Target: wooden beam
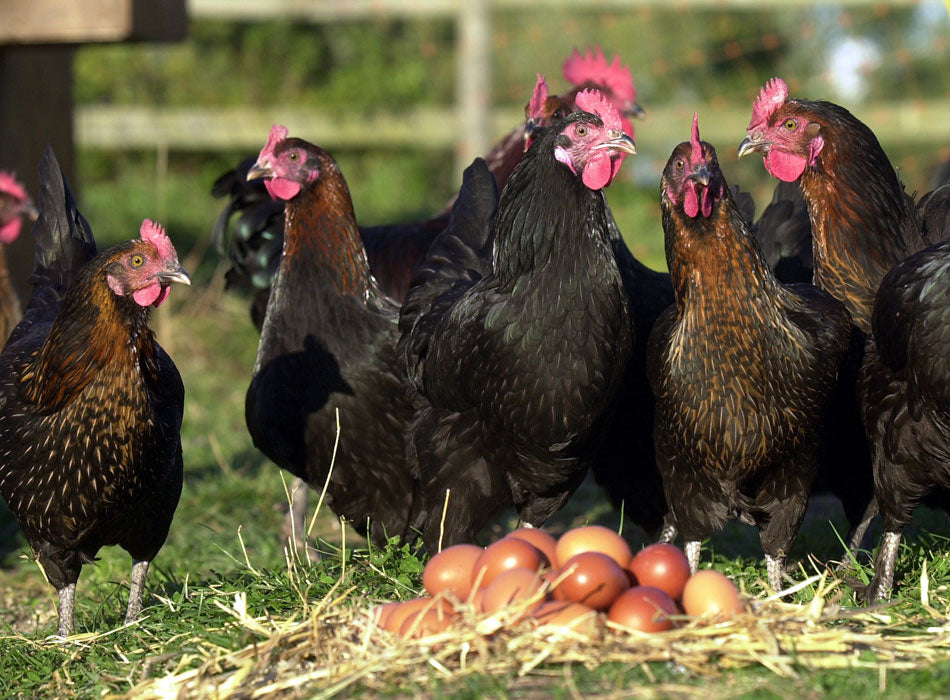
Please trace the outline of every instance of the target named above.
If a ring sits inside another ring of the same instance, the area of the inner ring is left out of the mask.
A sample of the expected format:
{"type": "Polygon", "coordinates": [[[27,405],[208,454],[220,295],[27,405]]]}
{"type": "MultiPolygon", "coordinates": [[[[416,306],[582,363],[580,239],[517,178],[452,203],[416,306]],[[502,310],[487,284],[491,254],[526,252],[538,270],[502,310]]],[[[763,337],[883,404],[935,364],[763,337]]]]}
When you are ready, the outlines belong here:
{"type": "Polygon", "coordinates": [[[0,44],[44,44],[110,42],[134,40],[177,41],[186,36],[187,22],[184,0],[4,0],[0,5],[0,44]]]}
{"type": "MultiPolygon", "coordinates": [[[[467,0],[188,0],[189,14],[194,17],[247,21],[258,21],[290,17],[312,22],[324,22],[356,19],[369,16],[454,16],[467,4],[467,0]]],[[[771,9],[800,8],[803,0],[687,0],[679,0],[678,4],[669,0],[543,0],[489,0],[490,10],[510,10],[568,8],[574,11],[620,11],[641,8],[725,9],[759,11],[771,9]]],[[[879,0],[839,0],[834,4],[846,6],[873,6],[879,4],[879,0]]],[[[889,5],[910,6],[919,4],[919,0],[890,0],[889,5]]]]}
{"type": "MultiPolygon", "coordinates": [[[[365,114],[347,114],[345,119],[338,113],[278,104],[267,108],[161,108],[87,105],[76,108],[76,139],[81,146],[111,150],[151,149],[164,144],[173,150],[202,151],[260,149],[272,124],[283,123],[295,134],[330,148],[383,148],[452,149],[459,140],[461,126],[455,106],[410,108],[391,112],[372,111],[365,114]]],[[[650,105],[646,119],[635,122],[638,149],[658,149],[668,155],[673,146],[688,137],[692,112],[699,111],[703,137],[721,149],[739,144],[749,119],[750,107],[741,100],[732,106],[704,103],[685,105],[650,105]]],[[[898,100],[865,104],[851,110],[877,134],[882,143],[950,143],[950,104],[944,99],[898,100]]],[[[512,105],[492,109],[489,118],[491,140],[497,139],[524,118],[522,107],[512,105]]]]}

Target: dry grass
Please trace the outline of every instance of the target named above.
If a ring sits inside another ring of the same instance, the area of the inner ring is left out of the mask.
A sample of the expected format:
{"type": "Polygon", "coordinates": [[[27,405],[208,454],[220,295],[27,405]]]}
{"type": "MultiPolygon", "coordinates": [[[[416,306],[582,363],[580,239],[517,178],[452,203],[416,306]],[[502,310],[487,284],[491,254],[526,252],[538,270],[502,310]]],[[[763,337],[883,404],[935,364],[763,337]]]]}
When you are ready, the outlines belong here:
{"type": "MultiPolygon", "coordinates": [[[[841,582],[824,571],[779,594],[751,601],[752,612],[728,621],[683,620],[684,627],[652,635],[624,631],[605,621],[591,633],[535,627],[530,621],[511,627],[505,621],[522,611],[516,607],[490,615],[474,615],[468,605],[459,605],[460,621],[448,632],[410,641],[377,628],[370,614],[371,603],[351,589],[334,589],[317,601],[302,597],[298,613],[283,619],[248,612],[246,596],[238,592],[211,601],[231,616],[230,626],[249,637],[246,647],[227,652],[206,644],[200,658],[182,658],[176,670],[135,686],[126,697],[256,698],[300,694],[318,697],[346,696],[355,688],[380,692],[415,684],[426,685],[436,677],[452,683],[472,674],[506,675],[512,677],[549,676],[551,669],[578,664],[591,669],[613,662],[635,667],[654,662],[671,662],[693,676],[716,676],[729,669],[760,666],[782,677],[796,677],[802,669],[875,668],[881,671],[915,669],[950,659],[950,623],[947,615],[926,604],[933,617],[931,627],[887,608],[849,610],[839,605],[841,582]],[[809,588],[815,594],[806,605],[782,603],[781,597],[809,588]]],[[[307,589],[306,572],[290,554],[287,572],[301,592],[307,589]]],[[[698,687],[668,687],[653,684],[648,693],[700,694],[698,687]]]]}

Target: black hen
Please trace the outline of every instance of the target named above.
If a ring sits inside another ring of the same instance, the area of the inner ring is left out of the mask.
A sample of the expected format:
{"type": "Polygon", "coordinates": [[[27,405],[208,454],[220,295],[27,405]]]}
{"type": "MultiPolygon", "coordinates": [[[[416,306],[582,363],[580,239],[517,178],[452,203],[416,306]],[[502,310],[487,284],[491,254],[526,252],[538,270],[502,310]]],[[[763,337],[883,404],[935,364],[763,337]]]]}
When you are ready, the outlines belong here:
{"type": "Polygon", "coordinates": [[[804,516],[809,491],[824,453],[826,418],[851,338],[850,320],[842,304],[810,285],[781,285],[770,270],[743,215],[738,210],[721,172],[712,146],[700,140],[695,116],[691,140],[674,148],[661,180],[661,203],[667,255],[677,301],[659,320],[651,336],[648,370],[657,400],[655,430],[657,459],[674,525],[686,540],[686,552],[693,572],[698,564],[701,542],[733,517],[758,526],[767,563],[769,584],[776,590],[781,587],[784,564],[804,516]]]}
{"type": "Polygon", "coordinates": [[[72,629],[75,587],[83,564],[92,562],[100,547],[117,544],[130,553],[134,560],[127,620],[134,619],[140,610],[148,565],[165,541],[182,487],[181,423],[184,391],[179,373],[148,327],[149,307],[164,302],[172,282],[190,283],[163,228],[147,220],[142,225],[140,238],[111,248],[98,255],[89,225],[78,211],[50,148],[40,164],[40,218],[34,228],[36,265],[32,280],[34,289],[23,319],[14,330],[0,358],[0,493],[9,505],[60,598],[59,633],[66,636],[72,629]]]}
{"type": "Polygon", "coordinates": [[[909,257],[885,276],[877,293],[872,319],[873,339],[869,341],[861,374],[864,418],[872,449],[875,491],[883,521],[884,537],[875,564],[875,576],[868,590],[868,597],[873,601],[889,596],[893,585],[895,560],[903,529],[910,520],[915,506],[931,492],[950,488],[950,316],[950,241],[944,241],[909,257]]]}
{"type": "Polygon", "coordinates": [[[583,110],[542,129],[504,188],[495,214],[488,225],[492,201],[484,167],[477,164],[467,181],[481,184],[472,199],[475,217],[453,217],[453,224],[434,243],[407,298],[400,321],[402,350],[420,403],[412,435],[429,512],[423,532],[428,548],[470,540],[498,508],[514,504],[523,521],[538,526],[561,507],[583,478],[612,413],[631,348],[630,312],[612,247],[602,188],[611,182],[625,153],[633,153],[633,141],[622,131],[621,114],[596,92],[583,92],[576,101],[583,110]]]}
{"type": "Polygon", "coordinates": [[[327,504],[363,533],[368,532],[377,544],[393,536],[409,537],[417,514],[417,484],[406,461],[405,433],[413,412],[394,362],[399,308],[394,300],[381,292],[370,270],[356,223],[349,191],[335,160],[325,151],[300,139],[287,138],[287,129],[275,126],[249,177],[264,178],[268,190],[285,204],[284,247],[264,321],[254,373],[246,398],[246,421],[255,445],[280,466],[321,490],[328,478],[327,504]],[[332,475],[337,409],[342,427],[332,475]]]}

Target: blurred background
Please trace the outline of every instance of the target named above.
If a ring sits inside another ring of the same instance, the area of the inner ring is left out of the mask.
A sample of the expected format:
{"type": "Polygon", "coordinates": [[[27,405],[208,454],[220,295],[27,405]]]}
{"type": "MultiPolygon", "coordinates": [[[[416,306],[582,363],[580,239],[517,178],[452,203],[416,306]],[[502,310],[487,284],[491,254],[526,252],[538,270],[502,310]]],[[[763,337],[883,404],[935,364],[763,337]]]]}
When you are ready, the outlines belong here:
{"type": "MultiPolygon", "coordinates": [[[[106,7],[131,9],[128,35],[106,43],[90,27],[81,43],[68,43],[73,80],[66,89],[73,102],[74,178],[85,211],[103,241],[120,240],[145,214],[166,222],[176,239],[196,244],[205,237],[221,205],[208,195],[214,177],[263,145],[272,122],[284,123],[294,134],[326,147],[337,157],[350,186],[360,223],[385,223],[425,217],[439,210],[460,181],[461,167],[519,122],[538,72],[546,75],[554,92],[565,88],[560,66],[574,48],[598,45],[630,66],[646,118],[635,123],[639,156],[629,160],[608,196],[634,252],[656,268],[663,266],[657,190],[660,171],[674,145],[687,138],[691,113],[698,110],[703,137],[717,146],[728,180],[756,194],[760,211],[772,185],[757,159],[735,160],[735,149],[748,122],[752,100],[765,79],[777,74],[788,82],[793,95],[840,102],[872,127],[910,190],[925,191],[950,154],[950,66],[947,7],[941,0],[812,4],[788,0],[710,0],[674,2],[650,0],[186,0],[79,0],[102,14],[100,25],[108,20],[106,7]]],[[[45,39],[16,37],[16,6],[42,7],[50,2],[12,0],[0,8],[0,23],[14,42],[34,52],[45,39]]],[[[18,91],[4,90],[3,100],[30,100],[51,87],[52,71],[18,91]]],[[[38,129],[33,116],[5,130],[7,140],[38,129]]],[[[35,166],[41,146],[27,156],[35,166]]]]}
{"type": "MultiPolygon", "coordinates": [[[[277,539],[284,488],[279,472],[253,448],[244,426],[243,403],[258,340],[247,313],[248,297],[224,291],[225,263],[211,245],[210,230],[224,203],[209,195],[215,178],[261,148],[273,122],[331,151],[342,166],[361,223],[373,224],[425,218],[439,211],[458,185],[462,167],[521,121],[538,72],[546,76],[553,92],[565,90],[561,66],[574,49],[598,46],[630,67],[646,117],[635,123],[638,155],[628,159],[607,197],[633,253],[654,268],[665,268],[658,191],[660,172],[675,144],[688,138],[692,112],[699,111],[702,136],[715,145],[728,181],[754,194],[762,211],[774,185],[757,158],[735,160],[759,88],[772,75],[786,79],[793,96],[830,100],[845,106],[874,129],[909,191],[928,192],[950,161],[950,22],[944,1],[804,3],[797,0],[556,0],[70,0],[4,0],[0,5],[0,168],[15,168],[35,195],[37,163],[46,144],[52,142],[102,247],[135,236],[145,216],[164,222],[196,284],[190,289],[176,289],[152,323],[181,370],[188,391],[183,436],[186,467],[185,489],[163,562],[200,562],[200,569],[228,570],[237,527],[255,561],[282,561],[277,539]],[[189,537],[197,525],[208,537],[189,537]]],[[[9,512],[0,505],[0,565],[8,566],[27,549],[9,512]]],[[[14,277],[23,285],[32,268],[32,237],[24,234],[10,250],[14,277]]],[[[94,575],[103,582],[126,575],[127,558],[110,548],[94,575]]],[[[0,579],[28,581],[44,591],[33,567],[24,564],[0,579]]],[[[598,516],[588,501],[573,510],[574,516],[593,521],[598,516]]],[[[592,492],[612,526],[617,520],[598,493],[592,492]]],[[[753,533],[747,551],[759,552],[753,533]]],[[[339,528],[330,516],[324,532],[339,528]]]]}

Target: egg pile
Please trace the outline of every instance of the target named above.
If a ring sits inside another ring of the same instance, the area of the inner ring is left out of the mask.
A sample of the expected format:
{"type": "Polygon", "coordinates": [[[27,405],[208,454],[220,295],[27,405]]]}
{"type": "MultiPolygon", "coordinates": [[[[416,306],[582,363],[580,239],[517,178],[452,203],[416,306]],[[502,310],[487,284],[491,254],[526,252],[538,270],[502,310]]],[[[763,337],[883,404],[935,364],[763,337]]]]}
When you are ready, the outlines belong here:
{"type": "Polygon", "coordinates": [[[467,606],[478,614],[492,614],[505,609],[515,611],[505,619],[509,625],[530,617],[537,625],[591,632],[605,617],[620,627],[647,632],[660,632],[673,628],[675,616],[726,618],[746,609],[735,585],[724,575],[713,570],[703,570],[690,577],[687,559],[681,550],[670,544],[652,544],[634,555],[624,538],[605,527],[592,525],[569,530],[558,539],[540,529],[527,528],[516,530],[485,548],[467,543],[448,547],[428,561],[423,574],[423,585],[430,597],[376,606],[372,614],[377,626],[405,637],[422,637],[446,631],[459,620],[459,609],[467,606]]]}

